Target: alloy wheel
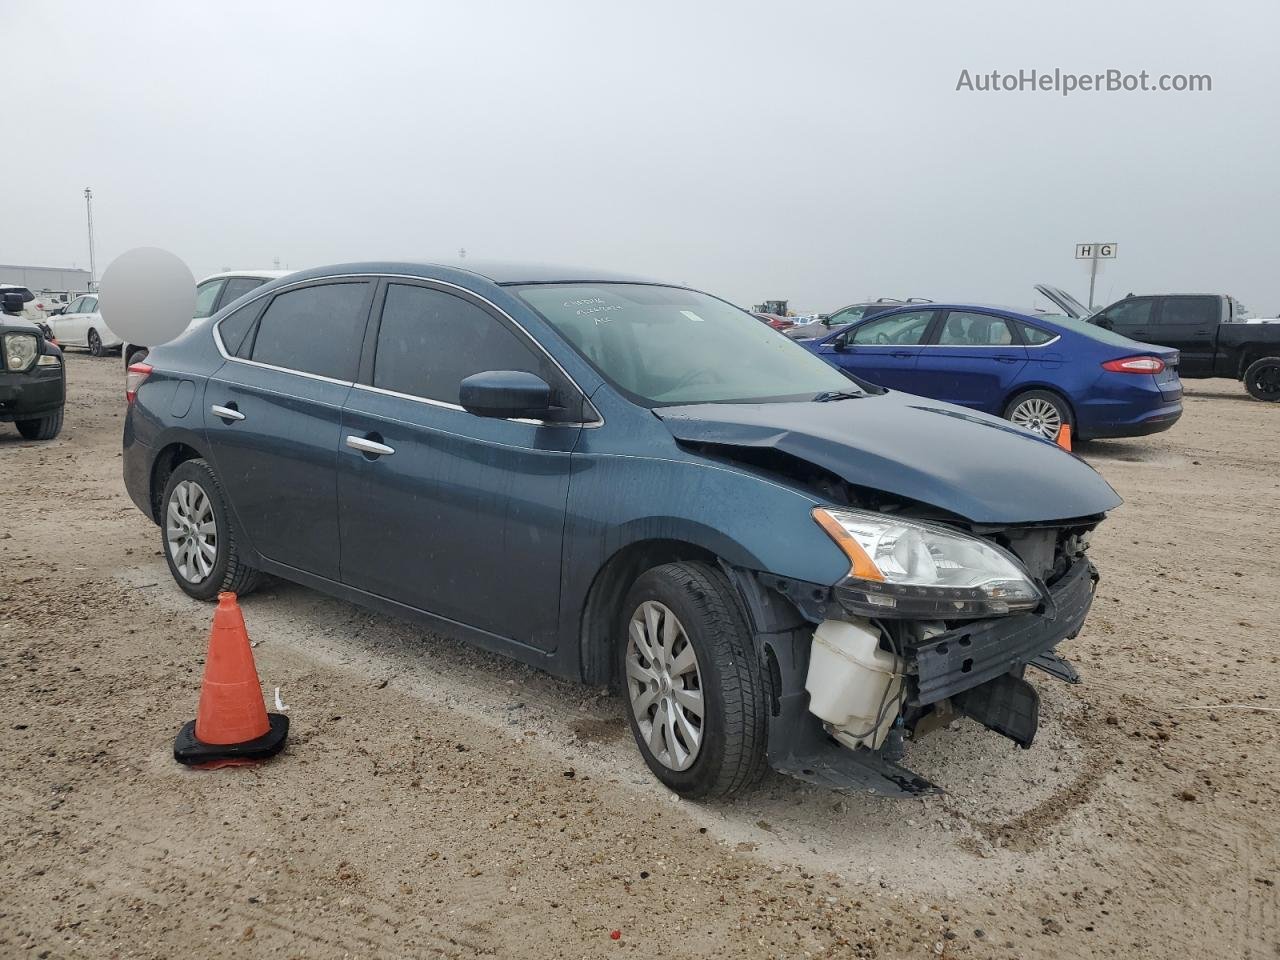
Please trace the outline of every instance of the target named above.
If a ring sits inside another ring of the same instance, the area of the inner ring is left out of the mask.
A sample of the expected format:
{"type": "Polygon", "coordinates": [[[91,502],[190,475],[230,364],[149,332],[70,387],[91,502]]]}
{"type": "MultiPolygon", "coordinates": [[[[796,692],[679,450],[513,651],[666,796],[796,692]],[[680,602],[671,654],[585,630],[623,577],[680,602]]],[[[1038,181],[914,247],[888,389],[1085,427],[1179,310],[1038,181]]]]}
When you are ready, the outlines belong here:
{"type": "Polygon", "coordinates": [[[1011,413],[1010,420],[1014,423],[1051,440],[1056,439],[1063,422],[1061,413],[1053,403],[1040,397],[1032,397],[1018,404],[1011,413]]]}
{"type": "Polygon", "coordinates": [[[1254,396],[1266,400],[1273,400],[1280,399],[1280,362],[1255,366],[1250,372],[1252,375],[1247,385],[1254,396]]]}
{"type": "Polygon", "coordinates": [[[642,603],[631,616],[625,662],[627,692],[643,741],[654,759],[671,770],[686,771],[697,759],[703,740],[705,708],[700,670],[696,653],[683,627],[673,612],[661,602],[649,600],[642,603]]]}
{"type": "Polygon", "coordinates": [[[166,512],[166,541],[174,565],[180,576],[192,583],[200,583],[209,576],[217,559],[218,533],[212,502],[204,489],[196,481],[184,480],[175,486],[170,496],[166,512]]]}

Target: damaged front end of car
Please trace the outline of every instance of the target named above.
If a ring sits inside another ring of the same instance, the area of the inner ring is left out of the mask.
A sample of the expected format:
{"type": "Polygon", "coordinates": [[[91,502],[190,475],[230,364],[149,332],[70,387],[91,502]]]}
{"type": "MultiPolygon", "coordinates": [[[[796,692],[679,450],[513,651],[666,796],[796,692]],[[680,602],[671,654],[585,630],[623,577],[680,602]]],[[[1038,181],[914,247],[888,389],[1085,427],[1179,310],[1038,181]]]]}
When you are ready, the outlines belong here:
{"type": "Polygon", "coordinates": [[[957,526],[834,507],[815,510],[815,518],[851,558],[850,574],[833,586],[804,583],[758,572],[730,571],[748,602],[760,651],[772,675],[774,692],[769,730],[769,761],[776,770],[828,788],[865,790],[891,796],[922,795],[938,788],[901,765],[906,743],[965,716],[1029,749],[1039,725],[1039,694],[1024,675],[1028,666],[1064,682],[1079,682],[1075,668],[1055,651],[1059,643],[1078,635],[1090,608],[1099,574],[1087,555],[1088,538],[1101,516],[1049,524],[957,526]]]}
{"type": "Polygon", "coordinates": [[[699,456],[803,489],[817,502],[810,519],[843,554],[848,569],[835,583],[809,583],[758,570],[729,569],[752,618],[759,652],[773,677],[768,761],[782,772],[825,786],[907,796],[934,791],[935,786],[901,766],[905,744],[961,716],[970,718],[1026,748],[1032,744],[1039,722],[1039,696],[1024,675],[1028,666],[1060,680],[1078,682],[1076,670],[1056,653],[1057,644],[1078,635],[1090,608],[1098,575],[1087,554],[1090,534],[1121,499],[1090,466],[1056,446],[994,417],[892,391],[840,403],[727,405],[663,409],[660,417],[682,446],[699,456]]]}

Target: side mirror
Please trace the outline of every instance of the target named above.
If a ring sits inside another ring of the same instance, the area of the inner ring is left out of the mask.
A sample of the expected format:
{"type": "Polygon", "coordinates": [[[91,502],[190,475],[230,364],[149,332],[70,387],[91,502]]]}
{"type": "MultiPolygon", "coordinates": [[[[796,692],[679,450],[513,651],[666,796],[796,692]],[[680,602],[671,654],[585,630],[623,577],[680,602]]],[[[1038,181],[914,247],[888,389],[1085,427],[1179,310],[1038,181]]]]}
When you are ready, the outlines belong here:
{"type": "Polygon", "coordinates": [[[831,348],[836,352],[845,352],[847,349],[847,338],[843,336],[837,336],[831,343],[831,348]]]}
{"type": "Polygon", "coordinates": [[[1092,321],[1095,324],[1105,329],[1112,330],[1114,325],[1110,319],[1103,317],[1102,318],[1098,318],[1092,321]]]}
{"type": "Polygon", "coordinates": [[[500,370],[477,373],[464,379],[460,383],[459,403],[468,412],[481,417],[544,419],[552,406],[552,392],[550,386],[538,376],[524,371],[500,370]]]}

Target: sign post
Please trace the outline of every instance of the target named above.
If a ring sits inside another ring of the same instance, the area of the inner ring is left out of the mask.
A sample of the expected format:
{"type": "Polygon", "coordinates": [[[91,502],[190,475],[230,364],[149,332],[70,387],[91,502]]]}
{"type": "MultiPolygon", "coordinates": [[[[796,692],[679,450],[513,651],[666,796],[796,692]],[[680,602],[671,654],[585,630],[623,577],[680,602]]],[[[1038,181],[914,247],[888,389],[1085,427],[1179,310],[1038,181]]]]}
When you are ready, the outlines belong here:
{"type": "Polygon", "coordinates": [[[1114,259],[1117,253],[1118,243],[1080,243],[1075,246],[1075,257],[1079,260],[1090,260],[1090,279],[1088,305],[1091,311],[1094,307],[1094,301],[1095,283],[1099,260],[1104,259],[1114,259]]]}

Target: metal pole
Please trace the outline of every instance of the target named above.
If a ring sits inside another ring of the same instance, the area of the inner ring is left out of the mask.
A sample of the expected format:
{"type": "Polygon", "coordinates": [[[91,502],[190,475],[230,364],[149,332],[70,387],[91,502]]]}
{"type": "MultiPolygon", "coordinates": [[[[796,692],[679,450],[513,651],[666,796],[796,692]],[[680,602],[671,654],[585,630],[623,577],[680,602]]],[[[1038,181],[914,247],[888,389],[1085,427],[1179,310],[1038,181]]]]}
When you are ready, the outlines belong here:
{"type": "Polygon", "coordinates": [[[89,248],[90,270],[90,288],[92,289],[96,281],[96,263],[93,224],[92,203],[92,190],[86,187],[84,191],[86,202],[89,248]]]}
{"type": "Polygon", "coordinates": [[[1098,261],[1098,245],[1095,244],[1092,249],[1091,268],[1088,306],[1090,310],[1094,310],[1094,300],[1095,284],[1098,261]]]}

